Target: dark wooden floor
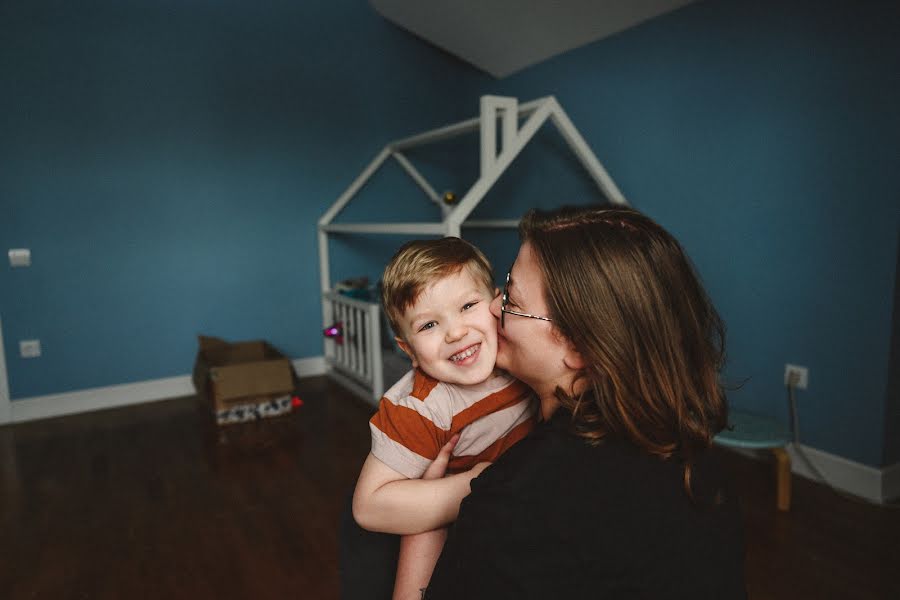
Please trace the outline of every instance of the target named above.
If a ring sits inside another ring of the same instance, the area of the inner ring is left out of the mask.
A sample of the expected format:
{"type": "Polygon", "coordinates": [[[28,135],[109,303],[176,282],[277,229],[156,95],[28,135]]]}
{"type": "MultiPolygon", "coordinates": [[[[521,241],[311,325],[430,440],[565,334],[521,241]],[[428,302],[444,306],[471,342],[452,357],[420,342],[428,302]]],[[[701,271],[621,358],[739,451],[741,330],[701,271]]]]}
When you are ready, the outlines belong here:
{"type": "MultiPolygon", "coordinates": [[[[190,398],[17,425],[0,427],[0,598],[7,599],[247,598],[260,599],[304,598],[328,600],[338,597],[336,529],[342,503],[368,450],[367,407],[324,378],[302,380],[300,393],[306,404],[290,417],[218,430],[209,425],[190,398]]],[[[900,513],[857,503],[835,495],[822,486],[795,479],[795,506],[790,514],[775,513],[770,465],[728,453],[746,514],[748,584],[751,600],[823,599],[900,600],[900,513]]]]}

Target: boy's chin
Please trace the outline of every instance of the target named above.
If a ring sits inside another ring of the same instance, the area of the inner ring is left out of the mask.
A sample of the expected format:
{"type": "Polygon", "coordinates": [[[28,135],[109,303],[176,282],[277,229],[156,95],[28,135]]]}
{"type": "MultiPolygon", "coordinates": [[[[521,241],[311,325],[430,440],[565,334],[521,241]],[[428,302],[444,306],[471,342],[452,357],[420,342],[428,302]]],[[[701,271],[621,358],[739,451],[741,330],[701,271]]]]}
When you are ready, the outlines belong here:
{"type": "Polygon", "coordinates": [[[474,366],[467,372],[456,373],[447,379],[452,379],[454,383],[461,385],[475,385],[483,382],[490,378],[494,371],[493,361],[492,360],[489,368],[487,365],[478,365],[474,366]]]}

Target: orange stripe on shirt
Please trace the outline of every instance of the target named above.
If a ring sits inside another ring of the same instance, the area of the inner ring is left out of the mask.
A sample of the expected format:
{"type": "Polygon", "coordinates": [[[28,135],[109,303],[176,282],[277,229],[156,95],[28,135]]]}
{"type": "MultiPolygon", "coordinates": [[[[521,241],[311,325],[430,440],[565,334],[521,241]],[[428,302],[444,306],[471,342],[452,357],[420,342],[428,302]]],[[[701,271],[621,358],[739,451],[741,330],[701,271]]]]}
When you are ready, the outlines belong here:
{"type": "Polygon", "coordinates": [[[393,441],[428,459],[434,459],[443,445],[449,440],[450,434],[438,427],[430,420],[413,409],[404,406],[393,404],[389,399],[382,399],[377,412],[369,422],[393,441]]]}
{"type": "Polygon", "coordinates": [[[453,416],[451,427],[451,431],[455,432],[482,417],[512,406],[526,399],[531,393],[530,388],[520,381],[516,381],[508,386],[488,396],[453,416]]]}
{"type": "Polygon", "coordinates": [[[458,472],[467,470],[473,467],[480,462],[495,462],[499,456],[529,434],[536,424],[536,418],[532,417],[516,426],[506,435],[500,438],[483,451],[476,455],[457,456],[451,457],[448,466],[448,471],[453,472],[458,472]]]}
{"type": "Polygon", "coordinates": [[[419,369],[416,369],[414,379],[412,392],[410,395],[415,398],[424,401],[435,387],[438,385],[439,381],[429,376],[419,369]]]}

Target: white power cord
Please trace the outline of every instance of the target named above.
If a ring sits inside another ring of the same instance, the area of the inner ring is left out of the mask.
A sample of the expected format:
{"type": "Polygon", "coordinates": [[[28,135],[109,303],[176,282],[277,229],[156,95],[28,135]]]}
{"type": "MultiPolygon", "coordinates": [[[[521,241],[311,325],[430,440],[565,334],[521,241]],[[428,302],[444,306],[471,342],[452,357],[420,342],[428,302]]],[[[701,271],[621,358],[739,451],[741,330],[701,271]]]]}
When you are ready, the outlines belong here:
{"type": "Polygon", "coordinates": [[[834,486],[810,459],[800,442],[799,425],[795,390],[800,378],[799,372],[794,371],[789,374],[787,387],[788,391],[793,447],[794,452],[799,456],[813,475],[815,479],[829,487],[836,494],[854,501],[883,508],[897,510],[900,506],[880,503],[850,494],[834,486]]]}
{"type": "Polygon", "coordinates": [[[835,491],[839,491],[827,479],[821,471],[809,458],[800,442],[799,425],[795,389],[799,382],[800,376],[798,372],[794,371],[790,373],[787,386],[789,398],[789,405],[792,433],[793,449],[806,465],[810,472],[820,481],[835,491]]]}

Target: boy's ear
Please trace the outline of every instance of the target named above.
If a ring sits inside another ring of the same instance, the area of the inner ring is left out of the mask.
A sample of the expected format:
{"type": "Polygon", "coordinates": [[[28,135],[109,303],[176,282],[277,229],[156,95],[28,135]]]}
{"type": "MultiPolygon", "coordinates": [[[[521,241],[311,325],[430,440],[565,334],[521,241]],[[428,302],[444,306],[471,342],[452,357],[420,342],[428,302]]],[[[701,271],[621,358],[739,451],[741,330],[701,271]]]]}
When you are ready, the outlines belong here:
{"type": "Polygon", "coordinates": [[[408,343],[399,336],[395,336],[395,340],[401,349],[410,359],[414,368],[418,368],[418,363],[415,357],[415,355],[408,343]]]}
{"type": "Polygon", "coordinates": [[[501,291],[499,287],[495,287],[494,290],[493,298],[497,298],[501,293],[501,291]]]}

